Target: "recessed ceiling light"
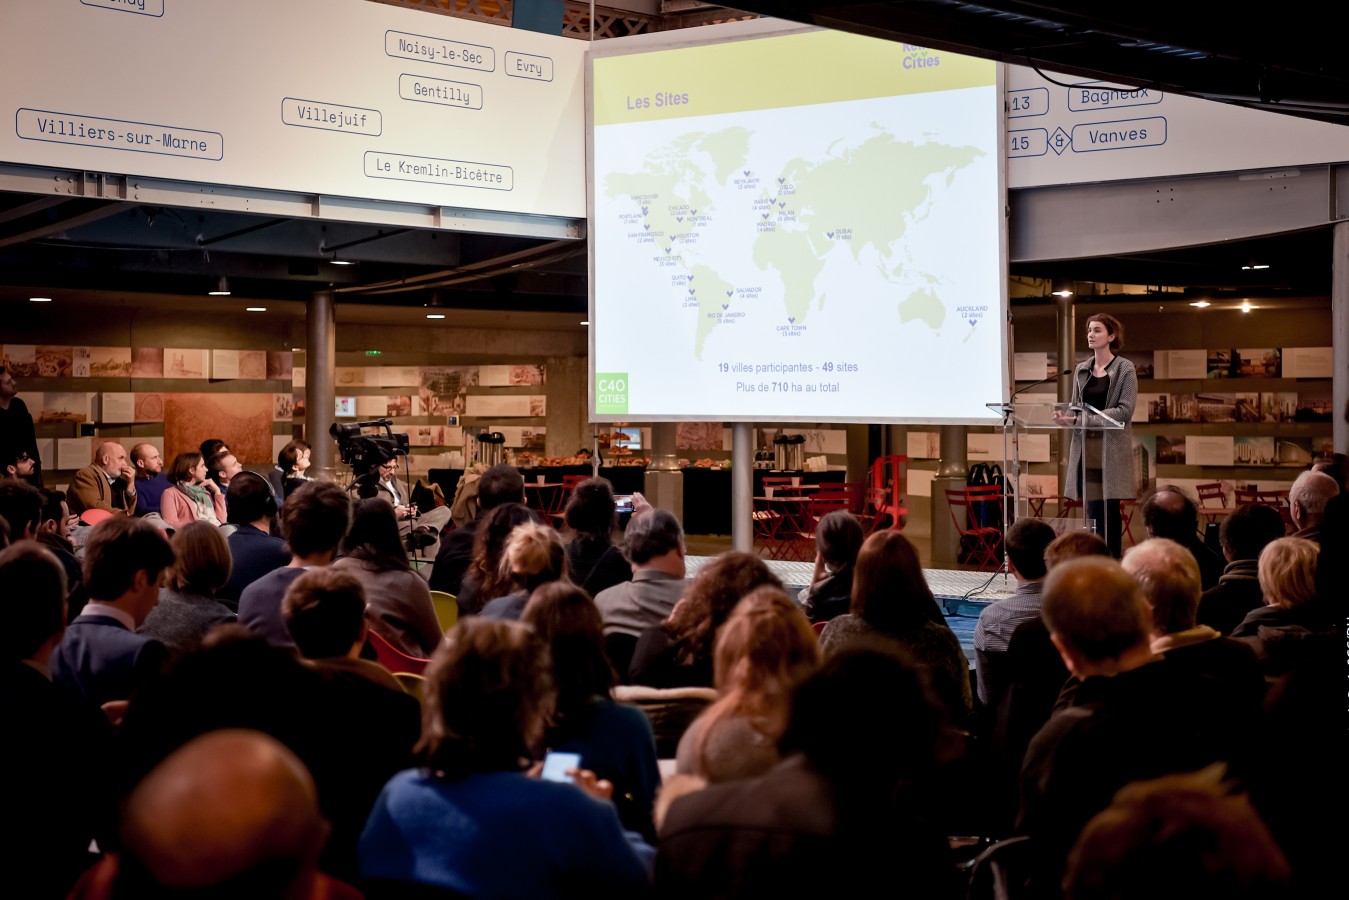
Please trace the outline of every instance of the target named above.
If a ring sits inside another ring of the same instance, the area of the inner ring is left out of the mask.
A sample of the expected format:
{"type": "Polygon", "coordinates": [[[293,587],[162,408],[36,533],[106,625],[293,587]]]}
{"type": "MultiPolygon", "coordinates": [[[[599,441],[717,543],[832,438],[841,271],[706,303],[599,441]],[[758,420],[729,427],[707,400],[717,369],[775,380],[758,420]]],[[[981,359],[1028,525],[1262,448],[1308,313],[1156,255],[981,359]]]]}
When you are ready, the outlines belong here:
{"type": "Polygon", "coordinates": [[[251,312],[266,312],[268,308],[259,306],[246,307],[246,311],[251,312]]]}
{"type": "Polygon", "coordinates": [[[590,322],[588,320],[584,320],[579,323],[582,326],[589,326],[590,322]]]}
{"type": "Polygon", "coordinates": [[[52,302],[52,298],[46,297],[30,297],[30,302],[41,303],[47,303],[52,302]]]}
{"type": "Polygon", "coordinates": [[[443,314],[427,314],[426,319],[438,320],[444,319],[447,317],[443,314]]]}
{"type": "Polygon", "coordinates": [[[330,261],[332,265],[345,266],[357,265],[355,261],[351,260],[334,258],[330,261]]]}
{"type": "Polygon", "coordinates": [[[1053,296],[1066,297],[1073,296],[1073,291],[1064,289],[1066,290],[1059,290],[1051,292],[1053,296]]]}
{"type": "Polygon", "coordinates": [[[208,291],[208,295],[213,296],[229,296],[231,293],[226,276],[220,276],[215,289],[208,291]]]}
{"type": "Polygon", "coordinates": [[[1248,313],[1253,310],[1259,309],[1259,306],[1253,305],[1247,300],[1241,304],[1240,308],[1243,313],[1248,313]]]}
{"type": "Polygon", "coordinates": [[[1191,307],[1202,308],[1206,308],[1211,305],[1210,301],[1204,300],[1196,301],[1190,303],[1191,307]]]}

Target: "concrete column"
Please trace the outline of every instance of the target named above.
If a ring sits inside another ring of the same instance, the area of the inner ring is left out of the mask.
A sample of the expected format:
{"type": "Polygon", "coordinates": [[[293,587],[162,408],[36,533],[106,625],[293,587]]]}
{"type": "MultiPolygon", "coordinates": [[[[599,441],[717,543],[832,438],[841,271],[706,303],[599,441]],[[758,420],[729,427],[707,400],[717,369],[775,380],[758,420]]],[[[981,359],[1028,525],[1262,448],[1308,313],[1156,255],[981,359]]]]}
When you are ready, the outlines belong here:
{"type": "Polygon", "coordinates": [[[312,466],[316,473],[331,474],[336,463],[335,442],[327,435],[335,419],[335,295],[331,290],[314,292],[307,307],[305,373],[306,377],[306,440],[312,445],[312,466]]]}
{"type": "Polygon", "coordinates": [[[1332,310],[1332,334],[1333,354],[1332,395],[1333,447],[1336,452],[1349,454],[1349,222],[1340,221],[1333,227],[1333,268],[1331,298],[1332,310]]]}
{"type": "Polygon", "coordinates": [[[941,456],[937,475],[931,483],[931,558],[929,565],[936,567],[955,567],[959,546],[959,535],[946,498],[945,490],[962,488],[966,485],[967,469],[967,429],[963,426],[941,426],[940,437],[940,450],[941,456]]]}
{"type": "Polygon", "coordinates": [[[753,426],[749,423],[737,422],[732,424],[732,463],[731,476],[732,498],[732,550],[753,552],[753,530],[752,525],[753,499],[753,426]]]}
{"type": "MultiPolygon", "coordinates": [[[[1057,380],[1057,397],[1059,402],[1070,402],[1072,393],[1072,370],[1075,357],[1076,326],[1075,321],[1075,308],[1072,296],[1055,298],[1057,311],[1056,325],[1058,352],[1058,367],[1060,371],[1069,370],[1069,375],[1060,376],[1057,380]]],[[[1059,495],[1065,494],[1069,476],[1068,469],[1068,446],[1071,436],[1069,432],[1059,431],[1057,435],[1059,443],[1058,450],[1058,467],[1059,495]]]]}
{"type": "Polygon", "coordinates": [[[671,512],[682,522],[683,500],[683,477],[678,465],[678,458],[676,450],[676,423],[654,423],[651,427],[651,445],[649,449],[650,462],[644,476],[644,494],[652,505],[671,512]]]}

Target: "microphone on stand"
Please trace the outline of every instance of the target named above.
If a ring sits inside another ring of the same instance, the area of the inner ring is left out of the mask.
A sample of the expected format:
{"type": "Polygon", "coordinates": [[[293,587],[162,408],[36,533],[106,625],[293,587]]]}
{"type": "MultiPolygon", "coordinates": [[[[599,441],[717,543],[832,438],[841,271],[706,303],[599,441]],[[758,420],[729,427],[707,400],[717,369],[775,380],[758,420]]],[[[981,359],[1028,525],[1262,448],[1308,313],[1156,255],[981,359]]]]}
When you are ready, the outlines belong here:
{"type": "Polygon", "coordinates": [[[1073,369],[1063,369],[1063,370],[1027,385],[1012,392],[1007,401],[1003,404],[1000,410],[1004,417],[1010,416],[1013,410],[1013,406],[1012,402],[1018,395],[1030,389],[1055,379],[1072,373],[1073,369]]]}

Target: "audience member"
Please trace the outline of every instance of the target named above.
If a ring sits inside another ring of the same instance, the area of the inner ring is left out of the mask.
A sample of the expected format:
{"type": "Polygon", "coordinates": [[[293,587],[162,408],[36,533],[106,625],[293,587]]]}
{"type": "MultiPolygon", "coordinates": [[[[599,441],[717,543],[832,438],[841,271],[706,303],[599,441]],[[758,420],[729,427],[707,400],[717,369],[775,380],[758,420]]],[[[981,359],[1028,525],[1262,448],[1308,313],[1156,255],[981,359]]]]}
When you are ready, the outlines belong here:
{"type": "Polygon", "coordinates": [[[0,517],[6,521],[11,542],[36,539],[41,529],[43,502],[42,493],[36,488],[24,481],[17,478],[0,478],[0,517]]]}
{"type": "Polygon", "coordinates": [[[1164,485],[1146,496],[1140,506],[1146,531],[1149,537],[1168,538],[1185,547],[1194,557],[1199,566],[1204,590],[1210,589],[1216,585],[1223,572],[1224,561],[1199,538],[1198,506],[1175,485],[1164,485]]]}
{"type": "Polygon", "coordinates": [[[849,611],[855,563],[865,537],[860,522],[848,510],[835,510],[822,517],[816,528],[816,553],[811,583],[798,597],[810,623],[826,622],[849,611]]]}
{"type": "Polygon", "coordinates": [[[365,600],[365,615],[371,628],[405,655],[429,659],[443,636],[426,582],[411,569],[400,540],[397,523],[390,505],[379,499],[359,500],[354,508],[351,528],[343,542],[345,556],[333,562],[333,568],[353,577],[362,587],[365,600]]]}
{"type": "Polygon", "coordinates": [[[1116,790],[1129,782],[1197,769],[1229,756],[1234,718],[1219,685],[1166,667],[1149,646],[1149,615],[1132,577],[1115,561],[1093,557],[1067,561],[1051,570],[1045,585],[1042,614],[1067,668],[1081,681],[1069,707],[1058,709],[1030,743],[1021,775],[1022,799],[1017,829],[1033,839],[1038,884],[1043,891],[1059,883],[1069,850],[1089,819],[1108,806],[1116,790]]]}
{"type": "Polygon", "coordinates": [[[613,786],[597,782],[591,772],[577,772],[575,785],[529,778],[521,769],[537,756],[556,694],[547,646],[525,626],[480,618],[465,619],[449,632],[427,671],[421,744],[428,765],[396,774],[380,795],[360,841],[360,869],[365,880],[433,885],[469,896],[561,897],[637,895],[648,884],[645,866],[623,833],[614,805],[593,795],[613,786]]]}
{"type": "Polygon", "coordinates": [[[291,552],[291,560],[288,566],[263,575],[242,591],[239,603],[239,621],[276,646],[292,648],[293,642],[284,622],[281,607],[286,590],[309,568],[330,565],[350,525],[351,504],[346,492],[331,482],[313,481],[296,490],[280,511],[280,526],[291,552]]]}
{"type": "Polygon", "coordinates": [[[992,603],[982,611],[976,624],[973,641],[976,657],[978,700],[986,706],[997,707],[1007,684],[1002,668],[1006,651],[1013,633],[1019,625],[1039,616],[1043,583],[1047,570],[1044,556],[1046,548],[1057,538],[1053,528],[1039,518],[1021,518],[1008,529],[1005,540],[1007,565],[1017,581],[1017,590],[1012,596],[992,603]]]}
{"type": "Polygon", "coordinates": [[[71,900],[115,900],[119,898],[222,897],[283,898],[287,900],[360,900],[360,892],[319,872],[317,863],[330,827],[321,813],[313,777],[290,750],[262,732],[227,728],[198,737],[170,755],[138,785],[127,800],[120,829],[122,852],[101,864],[101,879],[87,878],[71,900]]]}
{"type": "Polygon", "coordinates": [[[208,466],[196,452],[186,452],[177,455],[168,470],[168,479],[173,485],[160,495],[160,513],[164,521],[174,529],[195,521],[203,521],[217,527],[225,523],[227,517],[227,508],[222,489],[216,481],[208,478],[208,466]]]}
{"type": "Polygon", "coordinates": [[[137,443],[131,449],[129,455],[130,461],[135,470],[137,502],[135,511],[138,516],[144,516],[160,513],[161,495],[173,485],[164,469],[164,463],[159,449],[149,443],[137,443]]]}
{"type": "Polygon", "coordinates": [[[1193,676],[1211,678],[1221,683],[1246,723],[1254,720],[1264,693],[1264,681],[1254,652],[1240,641],[1224,637],[1211,627],[1197,624],[1195,617],[1201,593],[1198,566],[1186,549],[1169,539],[1151,538],[1127,550],[1122,565],[1139,586],[1140,596],[1150,613],[1149,634],[1152,652],[1164,655],[1166,665],[1193,676]]]}
{"type": "Polygon", "coordinates": [[[276,535],[278,506],[267,481],[254,473],[245,473],[233,479],[227,492],[227,521],[236,528],[227,538],[233,562],[230,579],[218,594],[220,601],[236,610],[243,590],[263,576],[287,565],[292,557],[284,541],[276,535]]]}
{"type": "Polygon", "coordinates": [[[207,477],[224,493],[233,477],[244,469],[242,465],[228,448],[223,447],[211,455],[202,457],[206,461],[207,477]]]}
{"type": "Polygon", "coordinates": [[[1123,786],[1109,807],[1090,820],[1070,855],[1063,888],[1067,900],[1191,900],[1198,897],[1220,897],[1226,900],[1277,900],[1288,895],[1289,863],[1246,796],[1232,793],[1230,786],[1216,783],[1216,769],[1202,773],[1173,775],[1123,786]]]}
{"type": "Polygon", "coordinates": [[[593,596],[606,589],[631,580],[633,573],[621,550],[612,544],[612,534],[616,521],[616,505],[611,484],[607,479],[595,477],[576,484],[564,510],[565,523],[575,534],[567,546],[568,567],[573,581],[593,596]]]}
{"type": "Polygon", "coordinates": [[[0,445],[0,479],[7,478],[23,479],[26,484],[36,471],[37,460],[24,449],[0,445]]]}
{"type": "Polygon", "coordinates": [[[475,538],[481,521],[492,509],[508,503],[525,504],[525,492],[523,478],[514,466],[499,464],[488,469],[477,481],[477,512],[463,525],[443,532],[429,580],[429,588],[459,596],[463,579],[473,557],[475,538]]]}
{"type": "Polygon", "coordinates": [[[526,523],[514,529],[507,539],[502,556],[502,570],[509,573],[513,592],[492,600],[482,607],[481,615],[488,618],[511,620],[518,620],[531,594],[538,588],[551,582],[569,579],[566,558],[566,549],[558,532],[552,527],[536,523],[526,523]]]}
{"type": "Polygon", "coordinates": [[[76,473],[70,484],[67,497],[72,513],[80,514],[88,510],[98,509],[113,513],[133,514],[137,505],[136,470],[128,464],[126,452],[122,444],[112,441],[100,443],[94,454],[92,463],[76,473]]]}
{"type": "MultiPolygon", "coordinates": [[[[42,503],[39,526],[36,540],[54,554],[65,570],[69,595],[81,592],[83,576],[81,562],[76,556],[74,546],[70,539],[70,534],[75,518],[70,515],[63,491],[44,491],[42,493],[42,503]]],[[[0,496],[4,490],[0,487],[0,496]]]]}
{"type": "Polygon", "coordinates": [[[461,615],[473,615],[479,613],[485,604],[512,591],[509,572],[502,564],[506,541],[517,527],[538,521],[534,513],[520,503],[507,503],[495,507],[478,521],[478,533],[474,538],[472,560],[461,580],[461,587],[457,598],[461,615]]]}
{"type": "Polygon", "coordinates": [[[106,719],[98,710],[51,677],[48,664],[65,628],[65,578],[60,565],[46,549],[32,542],[21,542],[0,553],[0,580],[6,626],[0,636],[0,711],[6,726],[5,757],[12,774],[4,781],[3,804],[14,818],[0,851],[9,896],[51,900],[66,897],[77,876],[95,860],[87,851],[93,838],[105,845],[111,835],[114,813],[113,781],[99,765],[112,757],[111,734],[106,719]]]}
{"type": "Polygon", "coordinates": [[[583,766],[614,785],[613,800],[624,827],[653,840],[652,805],[661,780],[651,725],[642,709],[616,702],[609,696],[616,677],[604,653],[601,619],[594,604],[583,590],[565,581],[555,581],[533,592],[521,618],[549,646],[557,692],[556,708],[544,740],[550,751],[578,753],[583,766]]]}
{"type": "Polygon", "coordinates": [[[318,785],[320,806],[334,829],[321,863],[324,872],[352,881],[358,876],[354,844],[382,785],[409,760],[411,746],[388,747],[393,738],[406,742],[408,732],[380,734],[381,720],[364,720],[365,711],[352,704],[352,693],[337,686],[318,667],[298,659],[294,650],[274,646],[242,625],[219,625],[209,634],[199,650],[179,658],[162,678],[148,684],[131,701],[119,736],[126,765],[125,781],[127,790],[176,749],[198,736],[221,728],[249,728],[265,732],[285,744],[306,764],[318,785]]]}
{"type": "Polygon", "coordinates": [[[351,575],[330,567],[306,572],[288,588],[283,601],[283,618],[300,652],[324,680],[327,703],[349,722],[360,723],[348,739],[361,770],[347,773],[349,781],[339,802],[330,807],[334,831],[324,855],[325,869],[343,877],[356,877],[356,852],[361,830],[385,781],[414,762],[412,749],[418,739],[420,711],[417,699],[404,692],[396,679],[377,663],[360,658],[369,631],[366,604],[361,583],[351,575]]]}
{"type": "Polygon", "coordinates": [[[392,505],[401,536],[409,541],[409,546],[424,547],[436,542],[441,531],[451,522],[451,511],[447,506],[423,510],[411,501],[406,488],[400,481],[398,475],[398,456],[391,451],[384,450],[372,469],[356,482],[359,492],[358,496],[364,499],[378,498],[392,505]]]}
{"type": "Polygon", "coordinates": [[[1318,544],[1302,538],[1286,537],[1271,542],[1262,552],[1258,564],[1258,577],[1265,605],[1250,612],[1232,632],[1232,637],[1245,639],[1257,652],[1267,675],[1276,676],[1287,672],[1306,649],[1303,645],[1310,637],[1327,631],[1343,621],[1330,614],[1329,604],[1317,596],[1317,576],[1318,544]]]}
{"type": "Polygon", "coordinates": [[[138,629],[138,633],[157,639],[167,647],[171,654],[188,652],[196,648],[215,625],[237,621],[234,611],[217,599],[217,593],[228,580],[232,564],[228,545],[219,528],[197,520],[177,529],[170,542],[174,552],[174,562],[168,585],[160,589],[158,603],[138,629]]]}
{"type": "Polygon", "coordinates": [[[0,444],[26,453],[28,457],[38,462],[38,471],[29,477],[37,488],[41,486],[40,462],[33,419],[24,401],[17,397],[17,383],[12,372],[0,365],[0,444]]]}
{"type": "Polygon", "coordinates": [[[228,452],[228,446],[224,440],[217,438],[210,438],[203,441],[199,446],[199,453],[203,460],[209,460],[218,453],[222,451],[228,452]]]}
{"type": "Polygon", "coordinates": [[[714,683],[713,651],[716,634],[741,599],[756,588],[766,585],[782,589],[782,584],[761,559],[750,553],[733,551],[722,554],[701,567],[685,593],[664,621],[645,630],[639,638],[633,654],[628,673],[630,683],[658,688],[689,687],[712,687],[714,683]]]}
{"type": "Polygon", "coordinates": [[[1341,491],[1331,475],[1318,471],[1305,471],[1296,478],[1289,491],[1290,514],[1296,531],[1293,536],[1313,541],[1320,544],[1321,525],[1328,502],[1341,491]]]}
{"type": "Polygon", "coordinates": [[[96,706],[126,699],[147,680],[159,674],[168,651],[157,639],[135,633],[157,604],[163,572],[174,563],[173,551],[160,529],[143,520],[114,515],[93,528],[85,545],[84,584],[90,599],[79,616],[71,622],[51,659],[53,676],[96,706]]]}
{"type": "MultiPolygon", "coordinates": [[[[1017,808],[1017,783],[1028,744],[1050,717],[1065,686],[1075,689],[1076,679],[1072,678],[1051,639],[1041,614],[1016,626],[1009,641],[1002,668],[1006,678],[1006,686],[994,713],[990,746],[992,761],[990,768],[990,830],[1001,835],[1010,830],[1017,808]]],[[[1057,536],[1044,550],[1047,570],[1051,572],[1068,560],[1087,557],[1111,558],[1111,551],[1104,539],[1093,533],[1077,531],[1057,536]]]]}
{"type": "Polygon", "coordinates": [[[820,658],[819,642],[803,613],[780,589],[761,586],[742,599],[717,635],[714,653],[714,677],[719,699],[694,721],[678,744],[676,773],[695,775],[711,783],[761,776],[779,762],[778,743],[787,726],[794,689],[818,669],[820,658]]]}
{"type": "Polygon", "coordinates": [[[675,799],[663,821],[656,870],[656,896],[667,898],[796,897],[870,897],[898,893],[916,898],[952,898],[960,887],[944,835],[927,822],[927,809],[911,797],[911,786],[932,776],[944,731],[943,716],[918,669],[891,646],[868,652],[848,650],[825,661],[820,671],[797,689],[780,747],[784,760],[759,778],[716,785],[675,799]]]}
{"type": "Polygon", "coordinates": [[[1196,620],[1225,635],[1230,634],[1240,623],[1247,613],[1263,605],[1263,598],[1258,581],[1257,564],[1260,553],[1270,542],[1284,535],[1285,527],[1281,514],[1272,507],[1261,505],[1243,505],[1224,519],[1220,527],[1220,544],[1227,562],[1218,584],[1203,593],[1196,620]]]}
{"type": "Polygon", "coordinates": [[[868,537],[858,555],[849,614],[837,617],[828,624],[820,636],[820,646],[826,657],[858,642],[880,638],[896,642],[929,673],[934,691],[956,720],[962,720],[973,706],[969,666],[958,639],[945,621],[922,572],[918,556],[911,543],[899,531],[885,530],[868,537]]]}
{"type": "Polygon", "coordinates": [[[277,464],[269,474],[269,482],[279,503],[297,488],[311,479],[306,473],[311,464],[311,446],[303,440],[291,440],[278,453],[277,464]]]}
{"type": "Polygon", "coordinates": [[[632,579],[598,592],[594,601],[603,622],[605,651],[615,670],[625,680],[637,640],[643,631],[665,620],[684,591],[686,553],[683,529],[674,515],[665,510],[655,509],[646,514],[634,517],[625,532],[623,552],[632,569],[632,579]]]}

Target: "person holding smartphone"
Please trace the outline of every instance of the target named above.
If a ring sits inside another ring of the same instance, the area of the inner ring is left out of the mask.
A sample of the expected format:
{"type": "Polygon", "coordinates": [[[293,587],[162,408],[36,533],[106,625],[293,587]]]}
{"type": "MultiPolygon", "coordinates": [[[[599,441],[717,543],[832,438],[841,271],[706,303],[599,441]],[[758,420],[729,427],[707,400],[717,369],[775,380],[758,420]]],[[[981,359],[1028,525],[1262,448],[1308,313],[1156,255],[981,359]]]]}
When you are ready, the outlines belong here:
{"type": "MultiPolygon", "coordinates": [[[[1137,379],[1133,363],[1119,355],[1123,345],[1124,331],[1122,324],[1112,315],[1101,313],[1087,317],[1087,345],[1093,354],[1077,365],[1073,373],[1072,407],[1089,405],[1116,422],[1123,423],[1123,429],[1097,429],[1101,420],[1088,421],[1086,431],[1074,431],[1068,457],[1068,479],[1065,488],[1066,496],[1084,501],[1087,518],[1095,522],[1116,558],[1121,555],[1122,529],[1120,501],[1136,497],[1132,451],[1133,442],[1130,423],[1137,400],[1137,379]]],[[[1056,421],[1066,424],[1078,424],[1081,413],[1055,412],[1056,421]]]]}
{"type": "Polygon", "coordinates": [[[418,745],[425,767],[400,772],[382,789],[358,845],[362,878],[396,896],[397,885],[423,884],[475,897],[637,896],[646,890],[648,869],[624,831],[609,796],[614,788],[587,771],[570,769],[575,783],[548,782],[526,772],[541,746],[557,697],[548,645],[525,625],[474,617],[460,621],[439,646],[426,673],[422,738],[418,745]]]}

